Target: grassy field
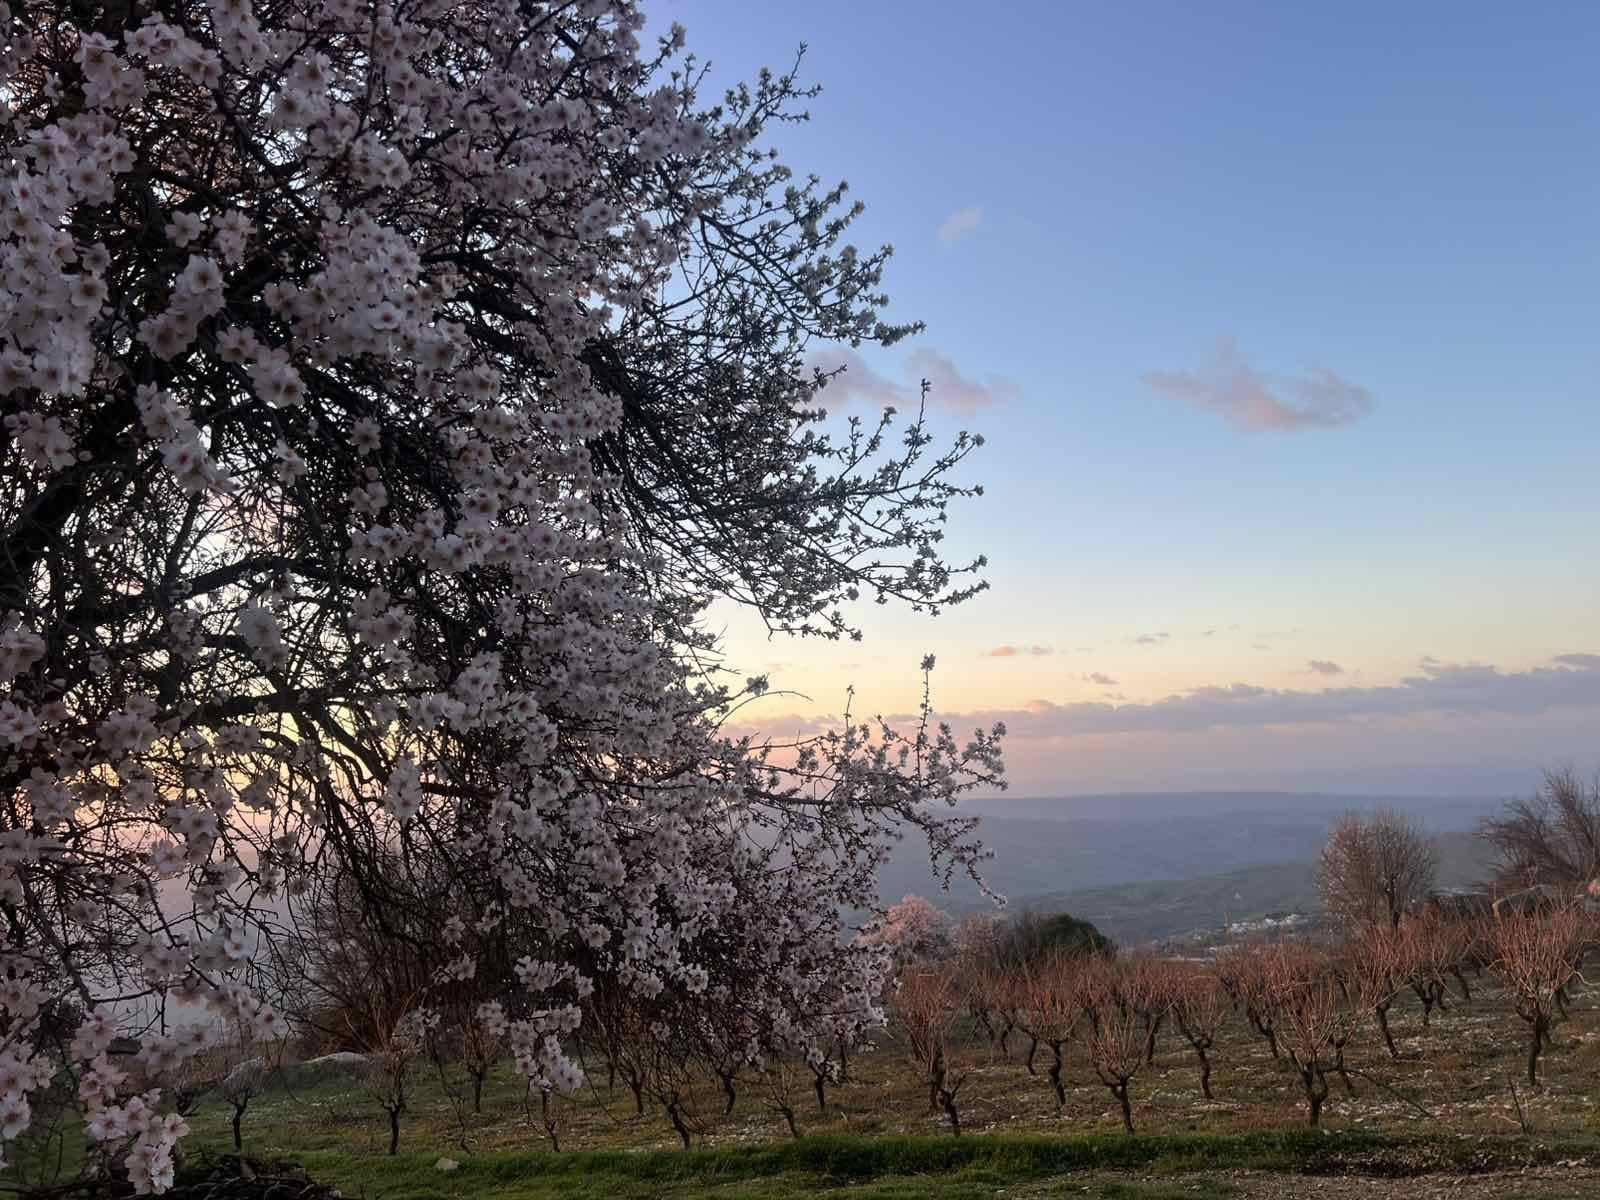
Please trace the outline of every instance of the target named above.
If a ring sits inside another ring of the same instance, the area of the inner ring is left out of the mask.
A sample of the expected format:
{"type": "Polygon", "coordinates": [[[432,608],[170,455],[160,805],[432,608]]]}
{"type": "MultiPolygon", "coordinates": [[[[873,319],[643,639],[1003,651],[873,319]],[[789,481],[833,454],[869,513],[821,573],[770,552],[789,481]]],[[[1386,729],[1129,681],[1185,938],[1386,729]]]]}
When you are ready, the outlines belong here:
{"type": "MultiPolygon", "coordinates": [[[[524,1200],[552,1197],[738,1196],[949,1197],[1072,1195],[1142,1197],[1282,1195],[1282,1172],[1308,1173],[1332,1196],[1341,1180],[1470,1174],[1475,1188],[1513,1170],[1518,1194],[1539,1197],[1600,1193],[1600,1082],[1600,1012],[1582,995],[1546,1057],[1540,1088],[1512,1087],[1522,1063],[1524,1027],[1485,979],[1470,1004],[1457,999],[1425,1029],[1414,1005],[1393,1019],[1403,1059],[1392,1061],[1374,1035],[1351,1047],[1355,1095],[1335,1083],[1323,1130],[1306,1130],[1297,1079],[1242,1022],[1231,1027],[1215,1054],[1215,1102],[1200,1099],[1191,1052],[1176,1034],[1162,1035],[1155,1064],[1134,1080],[1136,1137],[1120,1134],[1115,1103],[1081,1057],[1069,1050],[1067,1103],[1058,1114],[1045,1080],[1024,1070],[1017,1039],[1006,1057],[980,1039],[963,1041],[953,1060],[968,1075],[960,1093],[966,1136],[955,1140],[927,1108],[926,1089],[892,1039],[852,1059],[848,1082],[830,1090],[825,1115],[805,1092],[796,1141],[747,1080],[731,1115],[710,1082],[696,1097],[697,1148],[685,1153],[659,1110],[636,1116],[627,1089],[606,1090],[604,1066],[591,1064],[592,1086],[561,1107],[561,1154],[549,1151],[536,1108],[525,1109],[520,1082],[503,1073],[490,1080],[481,1115],[472,1114],[457,1080],[420,1072],[396,1158],[386,1157],[387,1123],[376,1103],[353,1082],[274,1090],[256,1100],[244,1122],[245,1153],[264,1160],[291,1159],[349,1194],[407,1200],[480,1196],[524,1200]],[[436,1168],[441,1157],[460,1164],[452,1171],[436,1168]]],[[[207,1101],[192,1119],[191,1151],[201,1158],[230,1149],[227,1107],[207,1101]]]]}

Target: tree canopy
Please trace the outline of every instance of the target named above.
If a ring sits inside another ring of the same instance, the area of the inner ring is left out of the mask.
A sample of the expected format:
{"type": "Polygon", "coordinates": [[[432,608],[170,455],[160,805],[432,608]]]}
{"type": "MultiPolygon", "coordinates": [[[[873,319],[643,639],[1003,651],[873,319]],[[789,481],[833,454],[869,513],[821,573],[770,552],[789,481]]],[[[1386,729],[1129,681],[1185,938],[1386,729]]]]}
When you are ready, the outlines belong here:
{"type": "Polygon", "coordinates": [[[0,397],[6,435],[0,490],[0,721],[6,805],[0,816],[0,1148],[30,1127],[30,1096],[63,1077],[87,1116],[92,1170],[124,1170],[141,1193],[168,1187],[183,1120],[163,1107],[162,1076],[192,1048],[179,1009],[275,1030],[270,964],[329,878],[377,935],[441,949],[437,976],[504,999],[519,1064],[542,1087],[576,1082],[562,1043],[602,992],[668,1022],[713,998],[769,1045],[801,1044],[822,1026],[875,1021],[883,955],[842,937],[842,910],[875,905],[873,873],[892,839],[912,826],[945,864],[972,867],[980,850],[947,802],[1000,779],[999,728],[960,738],[924,713],[911,728],[859,722],[777,754],[719,731],[743,690],[718,671],[699,613],[719,595],[755,608],[774,630],[853,635],[847,604],[859,598],[935,611],[981,589],[981,562],[947,563],[939,550],[949,502],[977,492],[957,470],[981,440],[962,432],[937,449],[923,413],[828,423],[825,377],[802,363],[814,340],[891,344],[915,329],[879,319],[887,253],[851,247],[845,189],[794,178],[764,141],[810,94],[787,71],[707,102],[679,31],[642,46],[643,15],[627,0],[415,0],[62,1],[0,8],[0,397]],[[114,1064],[106,1050],[134,1013],[146,1023],[136,1059],[114,1064]]]}

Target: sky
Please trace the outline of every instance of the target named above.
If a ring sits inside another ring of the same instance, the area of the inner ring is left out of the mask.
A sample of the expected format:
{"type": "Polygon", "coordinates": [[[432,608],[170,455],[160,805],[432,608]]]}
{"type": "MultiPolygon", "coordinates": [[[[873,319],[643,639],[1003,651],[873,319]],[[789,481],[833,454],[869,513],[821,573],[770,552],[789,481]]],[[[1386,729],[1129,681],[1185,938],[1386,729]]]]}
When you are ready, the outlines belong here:
{"type": "Polygon", "coordinates": [[[719,84],[785,65],[806,42],[805,77],[823,86],[808,122],[771,139],[795,169],[845,181],[868,207],[855,232],[862,246],[892,243],[889,317],[927,321],[926,334],[886,351],[867,347],[829,400],[863,414],[889,389],[933,377],[936,428],[986,436],[969,474],[987,493],[951,513],[951,557],[988,554],[991,591],[934,619],[864,608],[865,640],[835,645],[770,638],[746,613],[716,610],[730,662],[782,690],[740,717],[781,732],[813,728],[839,713],[852,685],[856,714],[904,714],[916,706],[921,656],[935,654],[934,706],[960,729],[1006,721],[1010,783],[1018,795],[1261,787],[1429,794],[1531,791],[1543,766],[1600,767],[1600,470],[1600,338],[1600,8],[1583,5],[1003,4],[986,12],[951,4],[654,0],[652,22],[678,21],[719,84]]]}

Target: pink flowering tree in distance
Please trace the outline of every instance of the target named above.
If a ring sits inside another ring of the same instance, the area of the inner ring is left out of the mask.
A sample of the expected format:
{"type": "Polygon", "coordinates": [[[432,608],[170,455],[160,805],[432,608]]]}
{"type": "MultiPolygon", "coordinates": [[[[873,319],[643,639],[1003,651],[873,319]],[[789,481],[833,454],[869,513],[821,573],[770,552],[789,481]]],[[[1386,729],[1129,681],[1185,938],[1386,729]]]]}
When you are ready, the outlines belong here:
{"type": "Polygon", "coordinates": [[[947,802],[999,779],[998,729],[961,737],[931,721],[854,723],[781,752],[721,733],[724,717],[766,681],[732,682],[698,616],[714,598],[750,606],[776,631],[850,637],[849,601],[861,598],[935,612],[980,590],[982,562],[945,562],[940,533],[975,436],[937,446],[921,413],[825,424],[825,376],[803,365],[817,343],[892,343],[915,330],[879,321],[885,251],[857,251],[844,189],[792,177],[764,141],[808,96],[790,71],[707,100],[679,32],[641,46],[642,15],[629,1],[49,0],[0,8],[0,392],[5,434],[0,509],[0,1151],[39,1131],[42,1092],[69,1096],[89,1135],[84,1171],[123,1173],[141,1193],[169,1187],[183,1130],[162,1083],[199,1044],[186,1012],[269,1038],[282,1021],[270,985],[312,898],[336,887],[371,936],[430,949],[437,987],[471,981],[532,1083],[564,1091],[582,1079],[566,1050],[596,989],[627,996],[646,1024],[666,1027],[709,989],[737,1001],[762,1046],[794,1046],[875,1016],[884,955],[847,937],[842,911],[877,907],[873,873],[892,839],[914,826],[946,869],[973,868],[981,851],[947,802]]]}

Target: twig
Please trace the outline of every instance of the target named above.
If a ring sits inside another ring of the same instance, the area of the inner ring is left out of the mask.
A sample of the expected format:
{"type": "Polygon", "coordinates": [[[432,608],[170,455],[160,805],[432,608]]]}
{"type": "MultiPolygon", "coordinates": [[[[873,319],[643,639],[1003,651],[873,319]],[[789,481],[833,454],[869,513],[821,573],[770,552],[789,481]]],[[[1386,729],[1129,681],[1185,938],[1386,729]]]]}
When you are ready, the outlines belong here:
{"type": "Polygon", "coordinates": [[[1431,1120],[1438,1120],[1437,1116],[1413,1097],[1408,1095],[1382,1080],[1368,1073],[1357,1068],[1347,1067],[1347,1072],[1371,1083],[1414,1108],[1425,1117],[1431,1120]]]}
{"type": "Polygon", "coordinates": [[[1510,1080],[1510,1088],[1517,1115],[1517,1120],[1522,1132],[1526,1136],[1531,1136],[1533,1131],[1520,1098],[1520,1095],[1514,1075],[1510,1080]]]}

